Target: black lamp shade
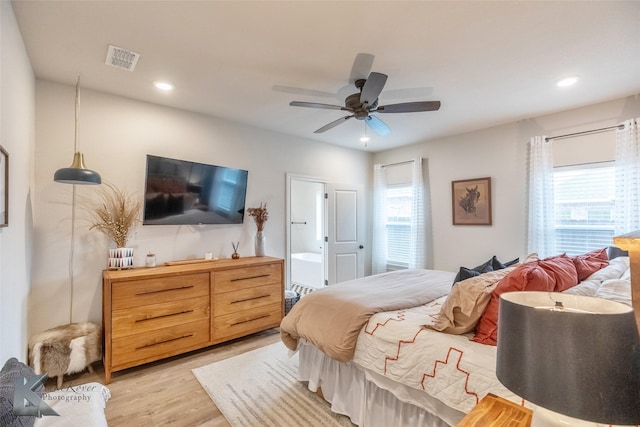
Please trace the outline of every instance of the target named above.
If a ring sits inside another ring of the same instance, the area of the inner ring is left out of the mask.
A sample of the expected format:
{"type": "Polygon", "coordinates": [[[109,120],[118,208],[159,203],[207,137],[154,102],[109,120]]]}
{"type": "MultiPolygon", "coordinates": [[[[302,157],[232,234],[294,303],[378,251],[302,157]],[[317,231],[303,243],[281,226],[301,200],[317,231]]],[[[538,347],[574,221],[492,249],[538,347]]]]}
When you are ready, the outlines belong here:
{"type": "Polygon", "coordinates": [[[558,293],[536,292],[511,292],[502,294],[500,298],[496,374],[501,383],[517,395],[541,407],[567,416],[597,423],[627,425],[640,424],[640,339],[636,325],[633,309],[626,305],[604,299],[558,293]],[[561,303],[565,310],[552,310],[557,300],[561,303]]]}
{"type": "Polygon", "coordinates": [[[96,172],[85,167],[82,153],[76,152],[71,166],[57,170],[54,175],[54,181],[56,182],[69,184],[92,185],[101,184],[101,176],[96,172]]]}

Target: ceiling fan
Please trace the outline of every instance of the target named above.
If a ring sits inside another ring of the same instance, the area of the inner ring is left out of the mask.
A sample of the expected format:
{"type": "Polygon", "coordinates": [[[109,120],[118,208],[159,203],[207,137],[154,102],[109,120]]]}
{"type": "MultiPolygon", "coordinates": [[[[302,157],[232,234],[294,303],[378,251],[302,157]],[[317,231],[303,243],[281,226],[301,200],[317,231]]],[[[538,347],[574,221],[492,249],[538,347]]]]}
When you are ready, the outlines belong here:
{"type": "Polygon", "coordinates": [[[392,130],[373,113],[407,113],[412,112],[435,111],[439,109],[441,105],[440,101],[426,101],[410,102],[378,106],[378,98],[384,87],[388,76],[381,73],[371,72],[367,79],[355,79],[355,87],[360,91],[346,97],[344,106],[319,103],[294,101],[290,102],[290,106],[348,111],[352,114],[337,119],[318,129],[313,133],[322,133],[335,127],[352,118],[365,121],[366,125],[379,135],[388,135],[392,130]]]}

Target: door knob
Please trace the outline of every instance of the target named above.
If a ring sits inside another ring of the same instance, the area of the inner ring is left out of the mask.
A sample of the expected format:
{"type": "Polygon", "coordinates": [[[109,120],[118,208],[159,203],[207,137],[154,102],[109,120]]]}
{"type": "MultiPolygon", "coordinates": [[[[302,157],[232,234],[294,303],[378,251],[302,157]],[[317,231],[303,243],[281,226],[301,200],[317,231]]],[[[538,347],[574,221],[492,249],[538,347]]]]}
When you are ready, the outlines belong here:
{"type": "Polygon", "coordinates": [[[359,245],[359,249],[363,249],[365,247],[363,245],[359,245]]]}

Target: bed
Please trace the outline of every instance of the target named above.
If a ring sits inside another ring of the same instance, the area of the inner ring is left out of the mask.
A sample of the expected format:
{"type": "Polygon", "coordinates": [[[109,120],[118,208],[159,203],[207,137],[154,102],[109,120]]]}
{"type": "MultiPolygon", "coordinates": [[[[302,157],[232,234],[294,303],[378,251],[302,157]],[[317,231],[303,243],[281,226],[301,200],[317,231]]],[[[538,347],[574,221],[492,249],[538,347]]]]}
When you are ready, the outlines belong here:
{"type": "MultiPolygon", "coordinates": [[[[300,366],[297,379],[307,382],[311,392],[320,390],[334,412],[348,416],[354,424],[361,426],[454,426],[487,394],[491,393],[530,407],[497,380],[495,372],[496,347],[485,343],[492,341],[490,332],[483,337],[478,331],[492,327],[483,317],[498,305],[491,300],[498,298],[503,285],[513,276],[522,277],[522,270],[534,271],[547,261],[531,256],[523,262],[475,275],[452,286],[456,273],[435,270],[407,270],[366,277],[317,291],[301,299],[283,320],[281,326],[281,337],[286,346],[299,353],[300,366]],[[365,303],[361,312],[349,305],[359,293],[365,301],[371,292],[380,302],[373,304],[365,303]],[[468,289],[467,283],[475,283],[476,291],[473,298],[461,298],[459,289],[468,289]],[[343,313],[355,311],[354,319],[343,319],[343,313]],[[326,326],[313,331],[309,324],[326,326]],[[388,286],[390,291],[378,291],[388,286]]],[[[564,275],[568,261],[577,266],[575,275],[554,279],[553,283],[566,293],[600,297],[631,305],[629,258],[624,256],[604,261],[601,249],[597,269],[586,254],[581,258],[553,257],[552,275],[564,275]]],[[[542,285],[531,281],[522,290],[552,290],[534,288],[542,285]]]]}

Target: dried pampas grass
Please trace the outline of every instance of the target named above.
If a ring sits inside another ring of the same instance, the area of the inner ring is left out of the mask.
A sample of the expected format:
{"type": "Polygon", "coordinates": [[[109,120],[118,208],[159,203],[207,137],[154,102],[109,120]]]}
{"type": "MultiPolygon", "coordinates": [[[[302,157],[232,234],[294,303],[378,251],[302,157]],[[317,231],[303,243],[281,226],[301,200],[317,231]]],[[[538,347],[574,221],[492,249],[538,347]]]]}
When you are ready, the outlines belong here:
{"type": "Polygon", "coordinates": [[[259,208],[248,208],[247,210],[250,216],[254,218],[257,227],[257,231],[263,231],[264,227],[264,223],[268,220],[268,212],[266,203],[261,203],[259,208]]]}
{"type": "Polygon", "coordinates": [[[117,188],[111,184],[104,183],[98,190],[99,197],[98,201],[89,201],[86,209],[91,217],[90,221],[91,225],[90,230],[96,229],[101,232],[114,241],[117,247],[125,247],[131,230],[136,224],[140,222],[140,216],[142,205],[140,199],[117,188]]]}

